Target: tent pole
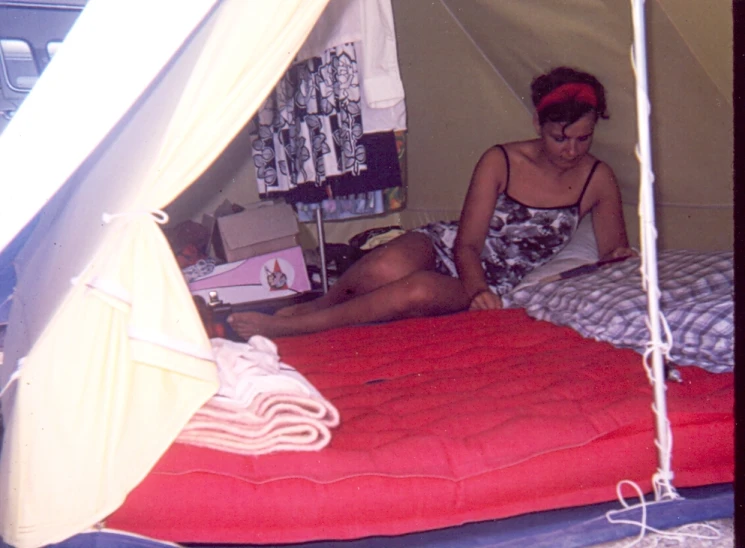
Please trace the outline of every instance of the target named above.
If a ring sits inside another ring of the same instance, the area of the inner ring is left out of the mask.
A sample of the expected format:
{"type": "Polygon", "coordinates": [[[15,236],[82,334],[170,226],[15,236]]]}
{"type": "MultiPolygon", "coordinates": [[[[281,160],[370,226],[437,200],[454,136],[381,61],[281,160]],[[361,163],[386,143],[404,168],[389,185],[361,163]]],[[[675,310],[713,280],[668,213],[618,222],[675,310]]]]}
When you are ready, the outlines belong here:
{"type": "Polygon", "coordinates": [[[321,273],[323,293],[326,294],[328,291],[328,280],[326,259],[325,250],[325,234],[324,232],[322,206],[319,202],[319,206],[315,211],[317,231],[317,235],[319,247],[321,266],[321,273]]]}
{"type": "Polygon", "coordinates": [[[657,266],[655,218],[653,188],[654,178],[652,167],[650,128],[649,119],[651,110],[648,94],[644,0],[631,0],[634,38],[632,50],[632,58],[636,83],[636,93],[638,137],[637,154],[640,165],[640,203],[639,207],[642,273],[648,300],[648,321],[650,336],[648,351],[645,355],[645,367],[649,369],[646,361],[651,351],[652,365],[652,373],[650,380],[654,389],[654,401],[653,408],[656,419],[657,441],[659,463],[658,472],[652,477],[657,498],[678,498],[672,483],[673,474],[671,467],[672,436],[669,427],[666,404],[664,364],[662,356],[663,344],[661,336],[661,314],[659,308],[659,291],[657,266]]]}

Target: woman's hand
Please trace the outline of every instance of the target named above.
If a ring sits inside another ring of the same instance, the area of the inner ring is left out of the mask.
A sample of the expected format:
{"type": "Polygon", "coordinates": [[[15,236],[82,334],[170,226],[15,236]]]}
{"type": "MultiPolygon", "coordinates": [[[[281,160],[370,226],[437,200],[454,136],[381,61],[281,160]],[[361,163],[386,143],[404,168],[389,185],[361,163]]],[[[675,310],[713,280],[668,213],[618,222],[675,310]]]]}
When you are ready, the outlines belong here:
{"type": "Polygon", "coordinates": [[[502,302],[500,297],[492,292],[488,289],[484,289],[475,294],[472,298],[470,303],[469,310],[487,310],[502,309],[502,302]]]}
{"type": "Polygon", "coordinates": [[[608,254],[604,256],[602,260],[607,260],[625,258],[633,257],[637,257],[638,253],[634,249],[626,247],[618,247],[608,254]]]}

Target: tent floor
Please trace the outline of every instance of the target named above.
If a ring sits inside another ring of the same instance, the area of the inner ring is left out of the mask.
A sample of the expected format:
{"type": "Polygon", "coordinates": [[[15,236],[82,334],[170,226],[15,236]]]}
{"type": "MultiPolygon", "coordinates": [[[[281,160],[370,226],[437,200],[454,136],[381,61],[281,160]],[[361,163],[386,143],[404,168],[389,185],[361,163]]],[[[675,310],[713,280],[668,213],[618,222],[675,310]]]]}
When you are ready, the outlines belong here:
{"type": "MultiPolygon", "coordinates": [[[[613,502],[527,514],[505,519],[468,524],[456,527],[392,537],[375,537],[345,541],[325,541],[286,545],[286,548],[472,548],[488,546],[492,548],[524,548],[589,547],[615,548],[616,544],[604,544],[626,539],[622,546],[639,535],[639,526],[608,523],[605,512],[620,509],[620,502],[613,502]]],[[[647,506],[647,525],[660,530],[674,529],[689,524],[723,519],[723,528],[727,530],[734,513],[734,492],[732,483],[679,489],[680,500],[647,506]]],[[[100,531],[78,535],[52,547],[58,548],[106,548],[123,547],[154,548],[174,545],[111,531],[100,531]]],[[[266,545],[236,545],[184,544],[196,548],[267,548],[266,545]]],[[[694,540],[684,545],[691,547],[700,546],[715,547],[733,546],[726,531],[721,544],[712,544],[709,540],[697,545],[694,540]]],[[[615,517],[636,521],[641,520],[641,509],[630,509],[622,516],[615,517]]],[[[1,548],[9,548],[4,543],[1,548]]]]}

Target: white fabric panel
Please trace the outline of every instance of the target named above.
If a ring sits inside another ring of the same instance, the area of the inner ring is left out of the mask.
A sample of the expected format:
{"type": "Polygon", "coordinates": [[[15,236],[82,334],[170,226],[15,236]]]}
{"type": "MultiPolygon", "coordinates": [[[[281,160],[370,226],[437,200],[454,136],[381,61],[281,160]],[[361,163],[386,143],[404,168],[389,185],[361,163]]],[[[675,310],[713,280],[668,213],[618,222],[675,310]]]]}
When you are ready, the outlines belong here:
{"type": "Polygon", "coordinates": [[[376,108],[385,108],[392,107],[404,99],[404,90],[399,74],[396,39],[392,9],[390,0],[363,0],[361,13],[363,42],[369,50],[375,52],[375,55],[362,57],[361,70],[363,93],[369,106],[376,108]]]}
{"type": "MultiPolygon", "coordinates": [[[[372,70],[373,78],[368,82],[366,74],[370,73],[370,64],[365,48],[376,47],[376,44],[368,45],[363,41],[356,44],[359,61],[360,81],[363,90],[361,103],[363,124],[365,133],[407,130],[407,116],[406,103],[398,66],[398,60],[394,57],[391,61],[388,73],[384,75],[376,70],[372,70]],[[369,91],[373,92],[373,100],[377,99],[377,103],[371,104],[370,98],[366,95],[369,91]]],[[[378,42],[377,47],[384,46],[378,42]]]]}
{"type": "Polygon", "coordinates": [[[181,44],[184,38],[204,17],[216,0],[195,0],[179,4],[175,10],[173,0],[90,0],[49,65],[6,129],[0,135],[0,155],[3,167],[3,179],[14,184],[3,184],[0,202],[0,249],[4,248],[93,150],[150,83],[181,44]]]}
{"type": "MultiPolygon", "coordinates": [[[[296,0],[274,3],[223,0],[125,121],[51,202],[20,261],[19,280],[6,344],[14,362],[32,342],[33,346],[24,359],[20,380],[2,402],[7,427],[0,463],[0,531],[5,541],[19,548],[57,542],[97,523],[121,504],[125,496],[147,473],[197,409],[218,389],[209,343],[173,254],[149,212],[163,208],[206,168],[247,121],[282,74],[327,1],[296,0]],[[72,290],[64,291],[71,270],[78,275],[72,290]]],[[[129,35],[157,41],[157,33],[147,36],[132,26],[129,35]]],[[[168,26],[176,8],[153,30],[168,26]]],[[[99,27],[108,23],[89,18],[84,23],[99,27]]],[[[97,48],[97,38],[91,36],[87,49],[97,48]]],[[[45,131],[42,123],[33,132],[45,131]]]]}
{"type": "Polygon", "coordinates": [[[315,56],[319,56],[326,50],[338,45],[362,40],[361,12],[363,0],[331,0],[297,54],[297,60],[302,61],[315,56]]]}

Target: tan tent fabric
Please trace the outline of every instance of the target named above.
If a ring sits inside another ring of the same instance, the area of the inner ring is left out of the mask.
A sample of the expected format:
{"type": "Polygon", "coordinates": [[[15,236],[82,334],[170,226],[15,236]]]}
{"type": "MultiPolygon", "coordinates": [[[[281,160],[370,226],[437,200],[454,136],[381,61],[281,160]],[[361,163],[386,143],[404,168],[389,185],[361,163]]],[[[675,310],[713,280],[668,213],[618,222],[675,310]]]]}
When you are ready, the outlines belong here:
{"type": "MultiPolygon", "coordinates": [[[[611,119],[598,124],[592,151],[614,168],[623,194],[627,224],[633,244],[638,244],[638,165],[634,153],[636,138],[634,82],[630,59],[632,36],[630,5],[626,0],[441,0],[434,2],[393,0],[402,76],[407,96],[408,126],[409,207],[401,216],[406,227],[458,214],[474,164],[482,152],[494,143],[533,137],[529,86],[531,78],[549,68],[564,63],[595,73],[607,87],[611,119]]],[[[646,7],[655,189],[660,248],[729,249],[733,246],[732,172],[733,145],[732,86],[732,19],[730,2],[687,0],[647,0],[646,7]]]]}
{"type": "MultiPolygon", "coordinates": [[[[210,164],[254,112],[284,70],[325,5],[326,0],[297,0],[272,3],[228,0],[222,1],[139,109],[140,129],[152,129],[136,138],[130,127],[106,143],[112,149],[126,146],[129,139],[150,150],[141,157],[130,156],[121,177],[118,199],[104,205],[80,190],[103,183],[83,177],[76,192],[66,196],[66,210],[46,222],[45,230],[19,281],[11,322],[31,313],[24,305],[33,302],[34,281],[53,274],[47,264],[37,275],[32,268],[49,259],[38,252],[64,242],[72,243],[70,235],[97,242],[92,258],[58,306],[51,320],[22,362],[21,376],[12,398],[2,401],[8,423],[0,465],[3,540],[20,548],[59,541],[90,526],[114,510],[154,464],[194,412],[218,389],[208,340],[173,255],[156,223],[159,211],[210,164]],[[89,236],[75,227],[86,223],[99,229],[89,236]],[[114,204],[118,210],[103,209],[114,204]]],[[[87,175],[94,177],[116,166],[117,155],[103,151],[87,175]]]]}
{"type": "MultiPolygon", "coordinates": [[[[409,227],[459,215],[471,172],[481,152],[496,142],[533,138],[529,84],[534,75],[561,63],[595,72],[607,86],[611,119],[598,125],[592,151],[614,169],[622,190],[627,224],[633,245],[638,245],[638,165],[634,153],[636,138],[634,82],[630,59],[632,36],[630,2],[619,0],[392,0],[401,74],[406,94],[408,121],[407,154],[408,176],[408,207],[401,214],[340,223],[327,223],[325,230],[328,242],[345,242],[355,234],[373,226],[399,224],[409,227]]],[[[645,2],[652,111],[652,138],[655,179],[656,214],[660,249],[725,250],[733,246],[733,211],[732,18],[730,1],[649,0],[645,2]]],[[[172,209],[179,219],[201,220],[202,213],[211,213],[221,200],[202,199],[213,184],[220,184],[221,196],[244,204],[258,199],[251,157],[233,159],[234,168],[210,175],[172,209]]],[[[315,233],[313,225],[306,232],[315,233]]]]}
{"type": "Polygon", "coordinates": [[[698,63],[713,82],[723,100],[732,105],[733,75],[733,22],[730,2],[719,0],[712,2],[698,2],[675,0],[657,0],[658,5],[698,63]]]}

